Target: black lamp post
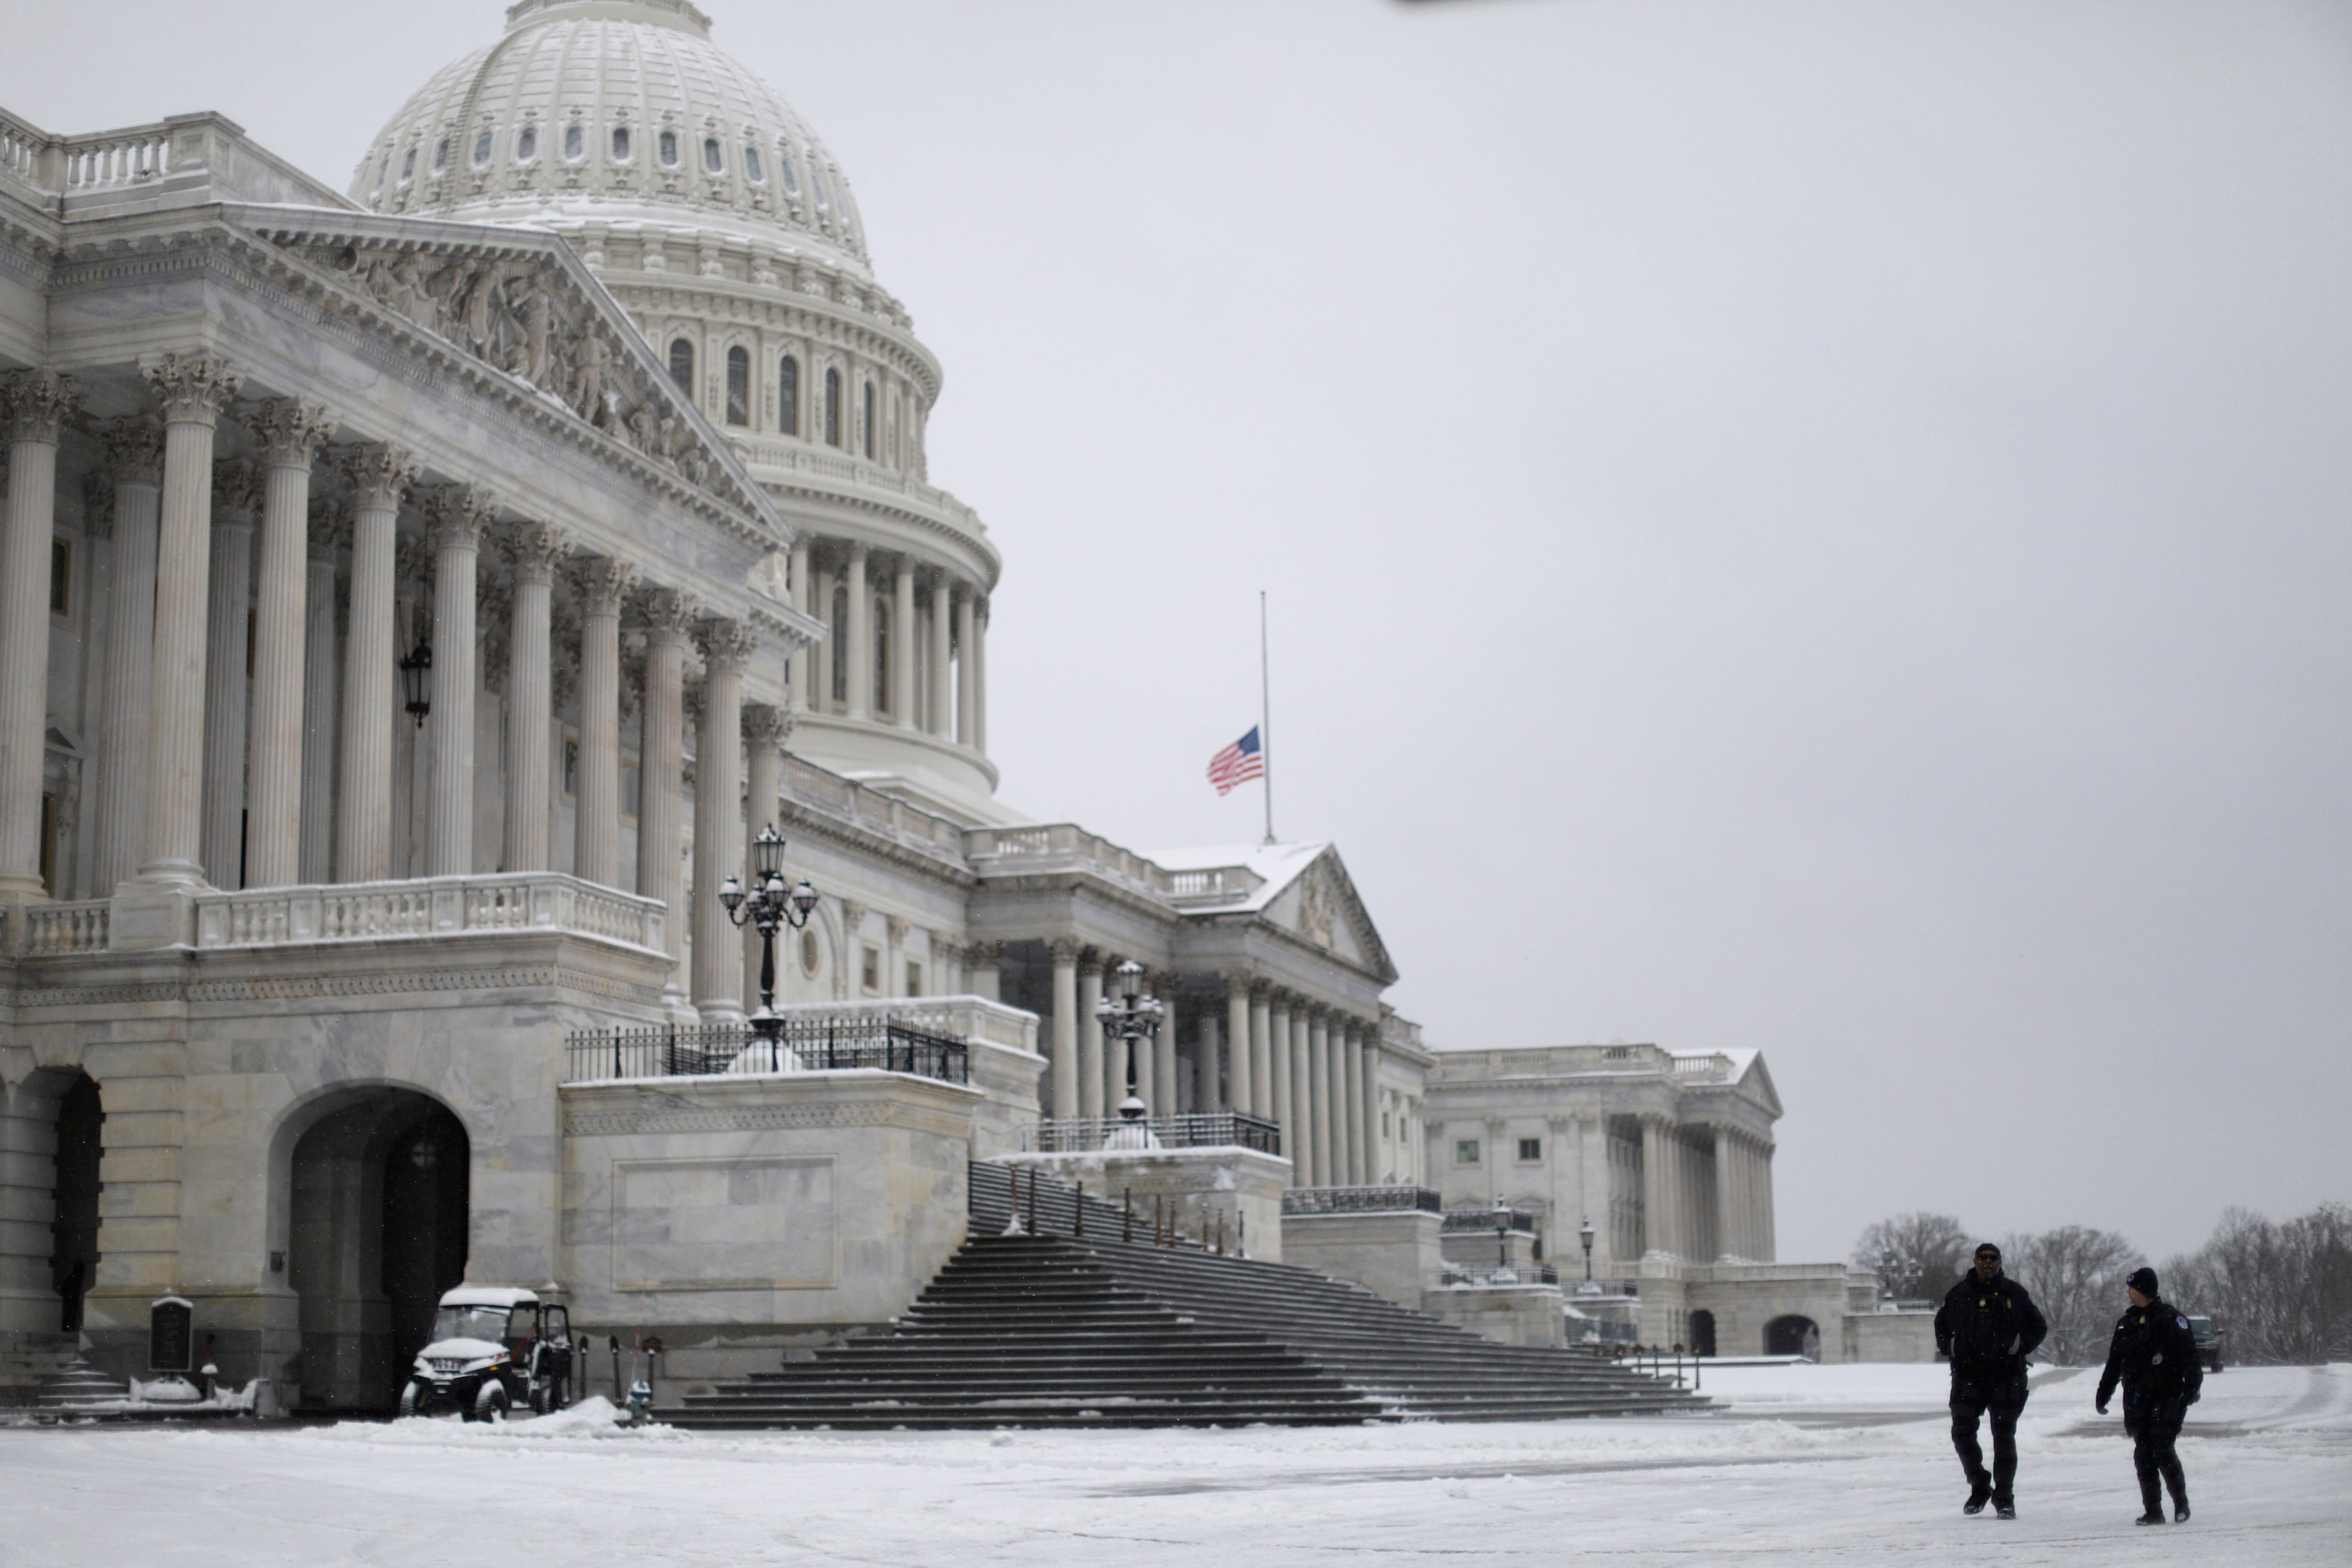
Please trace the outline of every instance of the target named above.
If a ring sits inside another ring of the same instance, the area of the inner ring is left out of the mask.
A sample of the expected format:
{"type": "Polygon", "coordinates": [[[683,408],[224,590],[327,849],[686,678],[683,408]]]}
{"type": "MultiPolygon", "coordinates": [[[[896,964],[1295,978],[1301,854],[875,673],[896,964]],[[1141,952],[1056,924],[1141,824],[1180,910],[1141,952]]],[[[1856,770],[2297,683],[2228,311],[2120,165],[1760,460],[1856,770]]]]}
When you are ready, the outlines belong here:
{"type": "Polygon", "coordinates": [[[433,658],[428,638],[421,637],[415,649],[397,662],[403,687],[406,712],[413,716],[420,729],[430,710],[430,674],[433,658]]]}
{"type": "Polygon", "coordinates": [[[803,929],[820,898],[805,878],[787,891],[781,867],[783,841],[768,824],[753,840],[753,888],[748,892],[733,875],[723,880],[718,895],[731,922],[740,928],[748,923],[756,927],[761,936],[761,1006],[749,1021],[755,1034],[772,1041],[781,1033],[781,1020],[773,1011],[775,976],[774,939],[779,928],[803,929]]]}
{"type": "Polygon", "coordinates": [[[1596,1235],[1595,1228],[1588,1216],[1580,1225],[1578,1235],[1584,1256],[1586,1282],[1590,1283],[1592,1279],[1591,1258],[1596,1235]]]}
{"type": "Polygon", "coordinates": [[[1125,1098],[1118,1109],[1122,1120],[1139,1123],[1148,1110],[1138,1092],[1136,1041],[1155,1036],[1165,1014],[1162,1003],[1142,994],[1143,969],[1136,961],[1127,959],[1117,967],[1118,995],[1103,997],[1096,1012],[1107,1038],[1116,1037],[1125,1042],[1125,1098]]]}

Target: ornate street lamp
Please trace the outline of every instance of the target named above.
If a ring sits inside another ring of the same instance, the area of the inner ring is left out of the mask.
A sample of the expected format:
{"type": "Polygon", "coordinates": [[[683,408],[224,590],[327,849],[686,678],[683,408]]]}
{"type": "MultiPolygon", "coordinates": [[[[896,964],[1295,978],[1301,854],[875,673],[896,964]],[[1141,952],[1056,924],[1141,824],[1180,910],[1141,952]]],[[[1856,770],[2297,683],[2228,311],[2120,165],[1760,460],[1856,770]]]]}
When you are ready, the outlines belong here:
{"type": "Polygon", "coordinates": [[[1138,1091],[1136,1042],[1155,1036],[1166,1011],[1160,1000],[1142,994],[1143,969],[1136,961],[1127,959],[1117,967],[1117,996],[1106,995],[1099,1003],[1096,1014],[1107,1037],[1124,1041],[1126,1096],[1118,1109],[1121,1119],[1138,1124],[1145,1117],[1147,1109],[1138,1091]]]}
{"type": "Polygon", "coordinates": [[[414,717],[416,726],[421,728],[430,710],[430,674],[433,658],[428,637],[421,637],[415,649],[397,662],[405,700],[405,711],[414,717]]]}
{"type": "Polygon", "coordinates": [[[1577,1234],[1584,1255],[1586,1283],[1591,1283],[1592,1279],[1591,1258],[1596,1235],[1595,1228],[1588,1216],[1582,1222],[1577,1234]]]}
{"type": "Polygon", "coordinates": [[[770,824],[753,840],[753,885],[750,892],[730,874],[721,884],[718,895],[731,922],[739,928],[751,923],[761,936],[761,1005],[749,1021],[755,1034],[771,1042],[782,1033],[782,1021],[773,1011],[775,977],[774,938],[780,928],[804,929],[820,898],[805,878],[787,891],[782,870],[783,842],[770,824]]]}

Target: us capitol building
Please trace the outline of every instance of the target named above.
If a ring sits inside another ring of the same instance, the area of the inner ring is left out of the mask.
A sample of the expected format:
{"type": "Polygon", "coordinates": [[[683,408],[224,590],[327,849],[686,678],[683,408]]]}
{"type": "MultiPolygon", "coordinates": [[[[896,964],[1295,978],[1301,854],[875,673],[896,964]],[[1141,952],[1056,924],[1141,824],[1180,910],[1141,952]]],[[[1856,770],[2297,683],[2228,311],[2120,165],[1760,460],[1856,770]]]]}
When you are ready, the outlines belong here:
{"type": "Polygon", "coordinates": [[[1120,1178],[1265,1254],[1317,1260],[1444,1313],[1458,1290],[1541,1297],[1498,1332],[1556,1336],[1591,1254],[1591,1311],[1654,1343],[1711,1335],[1726,1354],[1814,1331],[1827,1355],[1862,1354],[1843,1268],[1773,1264],[1772,1128],[1781,1108],[1760,1058],[1625,1046],[1435,1051],[1381,999],[1397,971],[1336,849],[1315,842],[1141,853],[1005,806],[988,750],[988,633],[1003,555],[974,510],[930,481],[924,448],[942,372],[873,268],[851,184],[810,127],[680,0],[520,0],[500,36],[435,75],[374,138],[340,193],[206,112],[100,134],[57,135],[0,112],[0,1399],[77,1347],[113,1376],[145,1375],[149,1304],[179,1295],[228,1382],[267,1377],[282,1406],[386,1405],[441,1289],[462,1279],[540,1287],[594,1332],[659,1330],[683,1374],[754,1365],[898,1313],[964,1237],[969,1161],[1032,1162],[1082,1180],[1115,1158],[1126,1059],[1096,1015],[1129,960],[1167,1011],[1136,1072],[1151,1131],[1120,1178]],[[761,944],[719,898],[771,822],[783,837],[782,878],[816,892],[804,929],[778,931],[774,1009],[755,1031],[761,944]],[[1569,1282],[1471,1277],[1455,1229],[1494,1248],[1498,1209],[1507,1241],[1569,1282]],[[1435,1206],[1420,1233],[1373,1258],[1337,1229],[1435,1206]]]}

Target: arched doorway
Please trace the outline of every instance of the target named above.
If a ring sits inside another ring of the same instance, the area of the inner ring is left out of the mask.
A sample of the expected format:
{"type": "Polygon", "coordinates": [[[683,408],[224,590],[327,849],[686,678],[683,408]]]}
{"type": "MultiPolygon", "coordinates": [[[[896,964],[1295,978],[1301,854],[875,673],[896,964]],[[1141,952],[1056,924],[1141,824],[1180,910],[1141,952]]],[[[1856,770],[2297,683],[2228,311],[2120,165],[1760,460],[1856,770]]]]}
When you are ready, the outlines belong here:
{"type": "Polygon", "coordinates": [[[1701,1309],[1690,1312],[1689,1342],[1694,1356],[1713,1358],[1717,1354],[1716,1320],[1711,1310],[1701,1309]]]}
{"type": "Polygon", "coordinates": [[[1774,1355],[1799,1355],[1816,1363],[1820,1359],[1821,1339],[1818,1325],[1808,1317],[1790,1315],[1773,1319],[1765,1328],[1765,1353],[1774,1355]]]}
{"type": "Polygon", "coordinates": [[[100,1086],[78,1067],[37,1068],[13,1084],[0,1085],[0,1330],[41,1333],[76,1332],[83,1326],[85,1300],[95,1285],[99,1261],[99,1202],[103,1114],[100,1086]]]}
{"type": "Polygon", "coordinates": [[[467,1245],[470,1142],[463,1125],[444,1104],[414,1090],[376,1087],[340,1095],[296,1140],[289,1163],[289,1280],[299,1299],[299,1404],[309,1407],[358,1410],[391,1409],[408,1363],[429,1338],[433,1310],[441,1291],[463,1281],[467,1245]]]}

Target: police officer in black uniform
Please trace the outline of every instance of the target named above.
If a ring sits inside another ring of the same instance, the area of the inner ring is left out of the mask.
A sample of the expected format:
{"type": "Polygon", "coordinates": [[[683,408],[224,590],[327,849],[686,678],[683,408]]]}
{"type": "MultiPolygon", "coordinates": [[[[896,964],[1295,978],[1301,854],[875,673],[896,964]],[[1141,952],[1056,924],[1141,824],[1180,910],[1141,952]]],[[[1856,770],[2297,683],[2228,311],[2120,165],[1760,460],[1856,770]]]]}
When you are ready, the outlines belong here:
{"type": "Polygon", "coordinates": [[[2014,1519],[2013,1480],[2017,1466],[2015,1426],[2028,1396],[2026,1359],[2046,1336],[2047,1323],[2023,1288],[2001,1272],[2000,1248],[1988,1241],[1976,1249],[1974,1268],[1951,1289],[1936,1318],[1937,1352],[1950,1361],[1952,1375],[1950,1401],[1953,1442],[1971,1489],[1963,1512],[1978,1515],[1990,1500],[2000,1519],[2014,1519]],[[1979,1419],[1990,1413],[1994,1453],[1992,1472],[1986,1472],[1978,1436],[1979,1419]]]}
{"type": "Polygon", "coordinates": [[[2130,1307],[2118,1320],[2095,1397],[2095,1410],[2104,1415],[2119,1380],[2124,1393],[2126,1430],[2134,1439],[2134,1460],[2145,1508],[2136,1524],[2155,1526],[2165,1522],[2158,1478],[2170,1491],[2176,1523],[2190,1519],[2183,1470],[2174,1447],[2188,1408],[2200,1398],[2203,1371],[2187,1317],[2159,1298],[2158,1275],[2144,1266],[2129,1276],[2126,1286],[2130,1307]]]}

